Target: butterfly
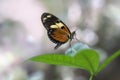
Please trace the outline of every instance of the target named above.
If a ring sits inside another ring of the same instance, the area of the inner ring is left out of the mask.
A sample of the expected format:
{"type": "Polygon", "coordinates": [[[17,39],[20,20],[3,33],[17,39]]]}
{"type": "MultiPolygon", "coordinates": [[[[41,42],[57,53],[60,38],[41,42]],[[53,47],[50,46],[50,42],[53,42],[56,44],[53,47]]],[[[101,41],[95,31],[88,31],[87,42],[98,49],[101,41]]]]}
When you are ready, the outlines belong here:
{"type": "Polygon", "coordinates": [[[71,43],[71,39],[72,40],[75,33],[75,31],[71,33],[68,27],[58,18],[52,14],[50,13],[43,13],[41,16],[41,20],[45,28],[46,28],[49,39],[54,43],[57,44],[54,48],[55,49],[59,48],[61,45],[67,42],[68,42],[69,39],[71,43]]]}

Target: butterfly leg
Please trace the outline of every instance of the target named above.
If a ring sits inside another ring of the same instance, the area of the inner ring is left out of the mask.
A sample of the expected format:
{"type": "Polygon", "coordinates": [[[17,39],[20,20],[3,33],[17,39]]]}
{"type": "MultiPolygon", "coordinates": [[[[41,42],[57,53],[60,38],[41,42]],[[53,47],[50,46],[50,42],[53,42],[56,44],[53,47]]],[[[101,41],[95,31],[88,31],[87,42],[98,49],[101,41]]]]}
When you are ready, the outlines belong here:
{"type": "Polygon", "coordinates": [[[59,43],[53,48],[55,49],[59,48],[62,44],[63,43],[59,43]]]}

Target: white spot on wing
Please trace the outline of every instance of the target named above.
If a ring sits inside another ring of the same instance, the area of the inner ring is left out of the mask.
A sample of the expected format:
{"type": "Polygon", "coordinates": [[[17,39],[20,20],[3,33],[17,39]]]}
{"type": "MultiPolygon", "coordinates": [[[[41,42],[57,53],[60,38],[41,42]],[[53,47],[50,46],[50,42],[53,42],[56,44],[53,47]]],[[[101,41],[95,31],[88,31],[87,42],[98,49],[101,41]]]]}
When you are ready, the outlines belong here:
{"type": "Polygon", "coordinates": [[[49,27],[54,28],[60,28],[56,25],[52,25],[49,27]]]}
{"type": "Polygon", "coordinates": [[[56,25],[60,28],[65,25],[61,23],[56,23],[56,25]]]}
{"type": "Polygon", "coordinates": [[[52,15],[47,15],[47,18],[50,18],[51,16],[52,15]]]}

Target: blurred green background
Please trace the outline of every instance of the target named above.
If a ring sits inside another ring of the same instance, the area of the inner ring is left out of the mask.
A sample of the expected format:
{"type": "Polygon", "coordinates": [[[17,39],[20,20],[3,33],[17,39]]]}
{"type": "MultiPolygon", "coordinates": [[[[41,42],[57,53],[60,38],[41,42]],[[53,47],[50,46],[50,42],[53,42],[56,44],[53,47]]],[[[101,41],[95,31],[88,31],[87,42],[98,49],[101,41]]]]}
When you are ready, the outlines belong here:
{"type": "MultiPolygon", "coordinates": [[[[46,64],[27,61],[26,60],[34,56],[47,53],[63,53],[69,48],[69,44],[67,43],[63,45],[55,51],[54,48],[55,44],[50,41],[47,36],[47,33],[41,21],[41,14],[45,12],[48,12],[53,14],[60,18],[67,25],[71,31],[71,32],[75,30],[76,31],[76,35],[79,40],[86,43],[87,44],[91,47],[94,48],[100,52],[101,59],[101,63],[102,62],[120,48],[120,1],[118,0],[0,0],[0,80],[88,80],[89,75],[86,71],[68,67],[60,66],[48,65],[46,64]]],[[[118,58],[112,62],[109,66],[96,77],[96,80],[120,80],[120,58],[118,58]]],[[[72,43],[72,44],[77,43],[74,39],[72,43]]]]}

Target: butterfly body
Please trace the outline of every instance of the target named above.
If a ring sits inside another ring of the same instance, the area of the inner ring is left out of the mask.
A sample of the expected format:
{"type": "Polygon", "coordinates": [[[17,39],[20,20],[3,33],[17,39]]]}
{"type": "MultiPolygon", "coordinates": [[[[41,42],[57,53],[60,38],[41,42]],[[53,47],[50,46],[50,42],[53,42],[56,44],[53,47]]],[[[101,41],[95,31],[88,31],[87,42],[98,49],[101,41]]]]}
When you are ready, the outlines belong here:
{"type": "Polygon", "coordinates": [[[67,26],[58,18],[55,16],[49,13],[43,13],[41,17],[42,22],[47,31],[48,36],[51,41],[56,44],[58,45],[55,46],[55,50],[56,49],[61,46],[61,45],[65,43],[70,39],[71,40],[72,39],[74,34],[75,34],[75,32],[71,33],[67,26]]]}

